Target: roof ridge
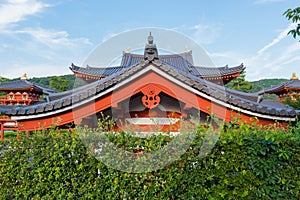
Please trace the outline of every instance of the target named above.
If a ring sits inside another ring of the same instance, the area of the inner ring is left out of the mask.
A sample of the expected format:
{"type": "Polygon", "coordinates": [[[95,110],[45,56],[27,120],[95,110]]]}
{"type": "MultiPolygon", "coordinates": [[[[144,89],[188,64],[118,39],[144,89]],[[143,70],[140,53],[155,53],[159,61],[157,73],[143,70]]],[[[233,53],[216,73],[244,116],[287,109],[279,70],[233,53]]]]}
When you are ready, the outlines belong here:
{"type": "MultiPolygon", "coordinates": [[[[32,114],[52,111],[67,107],[72,108],[74,104],[76,104],[85,99],[93,98],[93,95],[96,95],[117,84],[127,79],[135,73],[144,69],[147,67],[152,66],[169,76],[198,91],[204,95],[208,96],[215,102],[224,102],[226,107],[232,108],[232,106],[245,111],[246,112],[251,111],[257,114],[269,115],[279,117],[289,117],[291,118],[296,116],[296,112],[293,110],[281,109],[277,109],[267,106],[262,105],[257,101],[253,101],[244,97],[254,95],[255,93],[236,92],[231,92],[231,90],[200,78],[166,64],[164,64],[161,60],[147,61],[143,60],[137,64],[123,70],[117,73],[100,80],[73,90],[65,91],[69,93],[63,95],[58,99],[54,99],[49,102],[42,103],[36,106],[29,107],[22,110],[16,109],[12,110],[10,114],[13,115],[24,115],[29,109],[28,114],[32,114]]],[[[203,96],[204,99],[208,97],[203,96]]],[[[56,95],[62,94],[61,92],[56,95]]],[[[76,105],[80,107],[80,104],[76,105]]]]}

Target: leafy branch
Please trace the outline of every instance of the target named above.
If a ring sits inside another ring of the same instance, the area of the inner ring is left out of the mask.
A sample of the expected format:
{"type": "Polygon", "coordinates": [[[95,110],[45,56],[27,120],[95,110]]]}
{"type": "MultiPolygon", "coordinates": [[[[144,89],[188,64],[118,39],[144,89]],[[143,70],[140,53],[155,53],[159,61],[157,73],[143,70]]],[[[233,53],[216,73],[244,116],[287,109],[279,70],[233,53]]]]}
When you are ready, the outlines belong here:
{"type": "Polygon", "coordinates": [[[299,36],[300,36],[300,7],[296,7],[298,8],[290,9],[286,10],[283,14],[286,18],[294,23],[298,23],[296,28],[293,29],[288,32],[288,34],[290,34],[295,38],[299,36]]]}

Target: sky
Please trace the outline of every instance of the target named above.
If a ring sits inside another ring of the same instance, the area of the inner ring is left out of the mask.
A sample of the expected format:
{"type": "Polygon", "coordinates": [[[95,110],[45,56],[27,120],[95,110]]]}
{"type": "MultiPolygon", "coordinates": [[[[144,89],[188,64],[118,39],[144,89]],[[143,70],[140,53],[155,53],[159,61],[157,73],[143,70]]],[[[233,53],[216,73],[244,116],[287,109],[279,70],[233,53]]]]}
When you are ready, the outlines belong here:
{"type": "Polygon", "coordinates": [[[300,43],[290,35],[287,35],[288,30],[295,26],[282,15],[286,9],[300,6],[299,0],[211,0],[207,1],[191,0],[187,1],[165,0],[144,1],[140,0],[120,1],[113,0],[109,1],[88,0],[84,1],[70,0],[0,0],[0,77],[17,78],[27,72],[28,78],[68,74],[72,73],[69,68],[72,63],[81,66],[95,49],[104,42],[121,33],[132,30],[147,27],[155,27],[175,31],[186,36],[197,43],[207,54],[216,67],[228,65],[230,67],[237,66],[243,63],[246,68],[246,79],[252,81],[267,78],[289,78],[294,71],[300,76],[300,43]]]}

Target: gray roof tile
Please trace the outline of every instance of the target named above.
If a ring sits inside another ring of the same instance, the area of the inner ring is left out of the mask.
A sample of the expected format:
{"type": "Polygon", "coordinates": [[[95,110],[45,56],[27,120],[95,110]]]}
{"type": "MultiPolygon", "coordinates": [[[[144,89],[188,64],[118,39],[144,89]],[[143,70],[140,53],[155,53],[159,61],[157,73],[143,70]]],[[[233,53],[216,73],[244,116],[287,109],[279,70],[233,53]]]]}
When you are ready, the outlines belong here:
{"type": "Polygon", "coordinates": [[[56,91],[53,89],[47,88],[46,86],[42,86],[42,85],[31,82],[27,80],[16,80],[18,81],[0,82],[0,91],[17,90],[22,90],[22,91],[26,89],[27,90],[32,88],[36,90],[38,92],[46,94],[54,93],[56,91]]]}
{"type": "MultiPolygon", "coordinates": [[[[177,70],[171,66],[162,63],[158,68],[164,71],[184,84],[189,83],[195,89],[219,100],[241,108],[242,109],[264,114],[269,114],[273,116],[288,116],[293,117],[300,114],[300,111],[284,108],[276,108],[260,103],[258,100],[259,95],[257,93],[251,94],[235,91],[216,84],[212,83],[187,72],[177,70]]],[[[57,94],[53,94],[54,100],[38,105],[29,106],[24,109],[28,110],[25,114],[30,114],[48,112],[52,110],[59,110],[62,106],[67,107],[77,103],[84,99],[88,98],[105,90],[117,83],[129,78],[132,74],[146,67],[149,61],[143,61],[136,65],[118,72],[108,77],[73,90],[57,94]]],[[[19,108],[13,108],[9,111],[11,115],[24,115],[24,111],[19,108]]]]}
{"type": "MultiPolygon", "coordinates": [[[[236,67],[228,68],[227,66],[223,67],[208,67],[194,66],[193,61],[192,55],[191,51],[185,53],[169,55],[160,55],[158,60],[152,62],[158,66],[165,64],[163,70],[167,70],[170,66],[177,71],[181,71],[187,73],[203,78],[219,76],[229,75],[233,73],[238,73],[242,72],[245,68],[242,64],[236,67]]],[[[87,66],[86,68],[77,66],[72,63],[70,69],[75,73],[79,73],[84,74],[95,77],[104,77],[109,76],[120,71],[124,70],[124,68],[129,68],[140,63],[144,62],[144,56],[138,54],[124,53],[121,62],[121,66],[109,67],[93,67],[87,66]]]]}
{"type": "Polygon", "coordinates": [[[289,80],[285,82],[274,86],[273,87],[261,90],[260,93],[268,93],[270,94],[275,93],[284,89],[285,87],[287,90],[292,89],[296,89],[300,90],[300,80],[289,80]]]}

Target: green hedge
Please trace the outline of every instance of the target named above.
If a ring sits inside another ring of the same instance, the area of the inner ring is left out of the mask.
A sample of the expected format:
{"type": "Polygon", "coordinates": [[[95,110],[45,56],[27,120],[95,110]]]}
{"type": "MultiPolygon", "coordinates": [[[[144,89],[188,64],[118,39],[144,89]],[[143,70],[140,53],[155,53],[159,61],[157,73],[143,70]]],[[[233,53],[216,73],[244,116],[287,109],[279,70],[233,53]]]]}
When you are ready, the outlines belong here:
{"type": "MultiPolygon", "coordinates": [[[[205,158],[200,158],[199,151],[203,141],[203,134],[198,134],[185,154],[165,168],[146,173],[127,173],[110,168],[95,159],[92,154],[88,152],[75,132],[57,134],[59,132],[51,130],[46,134],[35,134],[29,137],[22,135],[20,140],[12,140],[0,143],[0,199],[21,199],[25,198],[36,199],[167,199],[245,199],[300,199],[300,125],[296,126],[288,130],[279,129],[275,127],[253,128],[247,125],[240,125],[226,124],[216,144],[210,153],[205,158]]],[[[118,147],[133,151],[138,146],[144,146],[146,151],[151,151],[161,148],[171,141],[171,137],[160,135],[149,139],[129,136],[123,133],[115,135],[110,133],[109,137],[118,147]]]]}

